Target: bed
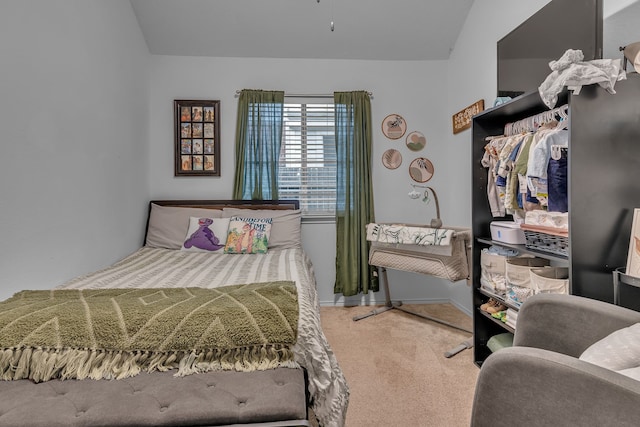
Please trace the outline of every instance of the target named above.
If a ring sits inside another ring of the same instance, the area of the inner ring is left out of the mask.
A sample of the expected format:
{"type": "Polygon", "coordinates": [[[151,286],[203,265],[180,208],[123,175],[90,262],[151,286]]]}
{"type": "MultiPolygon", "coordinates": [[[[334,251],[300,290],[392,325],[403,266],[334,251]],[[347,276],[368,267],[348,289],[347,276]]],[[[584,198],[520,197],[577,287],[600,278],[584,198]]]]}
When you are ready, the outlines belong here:
{"type": "MultiPolygon", "coordinates": [[[[110,321],[106,313],[98,326],[99,309],[90,307],[92,324],[86,328],[100,335],[101,328],[120,328],[127,331],[134,316],[122,308],[133,301],[139,306],[168,305],[145,320],[144,327],[158,331],[150,339],[161,337],[166,343],[175,337],[192,337],[200,343],[214,338],[232,349],[196,351],[191,343],[170,352],[98,353],[85,345],[81,357],[92,362],[64,362],[64,368],[58,368],[50,355],[49,369],[31,369],[31,373],[15,359],[4,371],[4,380],[19,371],[23,378],[0,382],[0,425],[18,425],[19,403],[31,418],[20,425],[141,425],[172,426],[221,425],[271,426],[304,425],[343,426],[349,397],[346,380],[321,329],[317,294],[312,264],[302,248],[300,237],[300,212],[296,201],[203,201],[157,200],[150,202],[144,246],[105,269],[75,278],[50,291],[57,298],[72,298],[74,302],[61,304],[81,305],[80,311],[103,298],[117,307],[117,320],[110,321]],[[202,329],[186,332],[161,332],[173,322],[166,316],[187,301],[198,301],[198,316],[202,316],[205,307],[220,321],[196,320],[195,308],[174,322],[182,327],[192,323],[202,329]],[[260,233],[251,236],[254,248],[248,250],[241,234],[233,241],[215,225],[230,230],[247,230],[247,221],[263,229],[269,224],[270,234],[260,252],[260,233]],[[247,316],[236,322],[244,328],[230,338],[228,327],[227,315],[247,316]],[[294,331],[290,341],[275,333],[274,318],[294,331]],[[230,314],[218,307],[219,301],[232,301],[234,308],[230,314]],[[247,332],[257,330],[262,347],[255,345],[247,332]],[[201,294],[206,298],[202,304],[195,297],[201,294]],[[179,303],[170,302],[176,293],[179,303]],[[298,301],[292,309],[289,299],[298,301]],[[213,244],[218,249],[201,248],[213,244]]],[[[69,355],[61,356],[55,348],[57,360],[73,360],[69,355]]],[[[19,293],[20,304],[32,295],[19,293]]],[[[30,313],[43,311],[29,304],[30,313]]],[[[39,294],[37,304],[44,304],[39,294]]]]}

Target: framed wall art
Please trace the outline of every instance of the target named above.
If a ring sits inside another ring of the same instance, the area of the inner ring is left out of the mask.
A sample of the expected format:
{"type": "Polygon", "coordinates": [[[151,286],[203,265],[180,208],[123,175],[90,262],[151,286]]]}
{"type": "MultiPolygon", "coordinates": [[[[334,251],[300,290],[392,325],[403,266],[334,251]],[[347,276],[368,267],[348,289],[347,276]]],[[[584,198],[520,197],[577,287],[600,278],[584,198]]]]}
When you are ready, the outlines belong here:
{"type": "Polygon", "coordinates": [[[383,119],[382,126],[382,131],[385,136],[390,139],[398,139],[402,137],[406,132],[407,126],[405,119],[401,116],[397,114],[390,114],[383,119]]]}
{"type": "Polygon", "coordinates": [[[640,208],[635,208],[633,217],[630,240],[628,254],[626,269],[626,274],[633,277],[640,278],[640,208]]]}
{"type": "Polygon", "coordinates": [[[175,176],[220,176],[220,160],[219,101],[201,100],[174,100],[175,130],[175,176]]]}

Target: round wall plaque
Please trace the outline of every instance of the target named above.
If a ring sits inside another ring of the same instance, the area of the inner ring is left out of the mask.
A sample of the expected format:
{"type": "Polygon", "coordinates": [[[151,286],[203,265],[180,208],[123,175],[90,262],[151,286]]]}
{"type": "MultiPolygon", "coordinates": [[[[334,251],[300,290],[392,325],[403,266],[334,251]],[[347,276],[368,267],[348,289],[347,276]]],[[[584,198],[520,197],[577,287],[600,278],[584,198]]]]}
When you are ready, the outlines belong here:
{"type": "Polygon", "coordinates": [[[398,150],[394,149],[388,149],[383,153],[382,158],[382,162],[385,167],[389,169],[397,169],[401,165],[402,161],[402,155],[398,150]]]}
{"type": "Polygon", "coordinates": [[[409,174],[412,179],[417,182],[422,183],[429,181],[432,177],[434,173],[434,167],[431,161],[426,158],[420,157],[413,160],[409,166],[409,174]]]}
{"type": "Polygon", "coordinates": [[[405,133],[407,127],[406,122],[403,117],[397,114],[390,114],[383,120],[382,125],[382,131],[384,135],[388,138],[393,139],[398,139],[402,137],[405,133]]]}
{"type": "Polygon", "coordinates": [[[408,134],[406,140],[406,145],[410,150],[415,151],[419,151],[425,147],[426,143],[426,138],[420,131],[415,131],[408,134]]]}

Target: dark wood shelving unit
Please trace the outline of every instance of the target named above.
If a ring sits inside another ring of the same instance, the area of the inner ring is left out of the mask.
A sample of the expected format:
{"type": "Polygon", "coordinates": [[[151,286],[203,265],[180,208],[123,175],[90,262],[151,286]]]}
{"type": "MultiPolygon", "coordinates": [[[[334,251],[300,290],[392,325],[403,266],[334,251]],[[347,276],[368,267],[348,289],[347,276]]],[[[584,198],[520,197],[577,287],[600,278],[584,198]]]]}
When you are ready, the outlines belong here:
{"type": "Polygon", "coordinates": [[[506,248],[514,249],[521,253],[525,253],[533,255],[537,257],[548,259],[552,261],[564,261],[568,260],[568,256],[559,255],[528,248],[524,245],[510,244],[491,240],[490,238],[482,238],[480,237],[475,239],[479,243],[487,245],[487,246],[496,245],[506,248]]]}
{"type": "MultiPolygon", "coordinates": [[[[491,336],[508,330],[505,325],[497,324],[491,316],[486,316],[478,307],[491,296],[480,287],[480,254],[483,249],[494,244],[532,254],[569,267],[570,293],[613,303],[613,270],[626,264],[626,260],[634,208],[640,207],[640,107],[640,76],[636,73],[628,73],[627,79],[616,83],[616,94],[610,94],[598,85],[584,86],[579,96],[563,91],[556,106],[569,104],[569,153],[568,162],[569,244],[568,255],[564,256],[528,249],[523,245],[512,245],[491,241],[490,237],[490,222],[496,220],[511,220],[510,216],[503,218],[492,217],[487,197],[487,169],[481,165],[487,136],[502,135],[505,125],[548,110],[537,92],[526,93],[500,106],[486,110],[474,117],[472,135],[472,229],[474,237],[472,264],[474,319],[474,361],[479,366],[491,353],[485,345],[491,336]]],[[[640,294],[636,301],[626,301],[629,308],[640,309],[640,294]]]]}

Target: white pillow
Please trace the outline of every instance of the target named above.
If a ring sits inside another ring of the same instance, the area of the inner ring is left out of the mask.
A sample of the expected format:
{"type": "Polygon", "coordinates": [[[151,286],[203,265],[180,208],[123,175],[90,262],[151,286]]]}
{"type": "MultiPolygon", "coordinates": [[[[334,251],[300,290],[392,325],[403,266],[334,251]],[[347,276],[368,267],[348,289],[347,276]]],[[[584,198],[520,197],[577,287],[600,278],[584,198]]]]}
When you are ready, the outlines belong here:
{"type": "Polygon", "coordinates": [[[580,359],[615,371],[619,371],[640,366],[640,322],[616,331],[588,347],[581,355],[580,359]]]}
{"type": "Polygon", "coordinates": [[[181,249],[181,250],[195,252],[209,252],[222,251],[226,243],[230,219],[224,218],[190,217],[189,227],[181,249]]]}
{"type": "Polygon", "coordinates": [[[621,374],[629,377],[638,381],[640,381],[640,366],[636,367],[622,370],[616,371],[621,374]]]}
{"type": "Polygon", "coordinates": [[[223,208],[223,217],[241,216],[255,218],[272,218],[272,222],[269,240],[268,244],[270,249],[301,248],[301,210],[283,210],[255,209],[229,208],[223,208]]]}

